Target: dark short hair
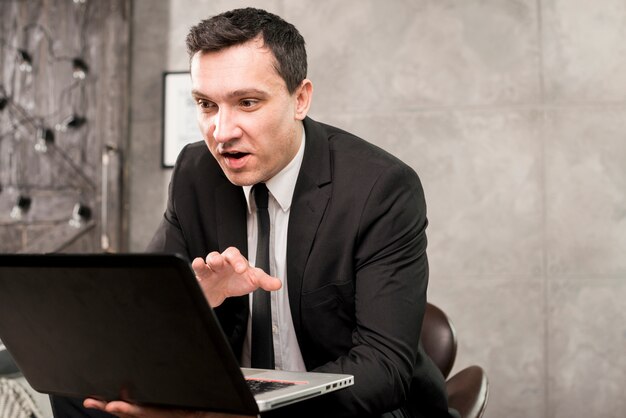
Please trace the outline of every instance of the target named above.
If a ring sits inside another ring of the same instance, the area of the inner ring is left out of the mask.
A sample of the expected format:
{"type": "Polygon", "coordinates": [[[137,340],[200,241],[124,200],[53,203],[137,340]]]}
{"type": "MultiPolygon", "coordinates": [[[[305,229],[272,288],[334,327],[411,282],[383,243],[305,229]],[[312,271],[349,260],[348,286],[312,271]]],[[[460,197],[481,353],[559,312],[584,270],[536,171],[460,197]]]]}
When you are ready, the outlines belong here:
{"type": "Polygon", "coordinates": [[[300,84],[306,78],[307,70],[307,60],[304,39],[295,27],[278,16],[261,9],[251,8],[243,8],[229,11],[204,20],[191,28],[186,40],[186,44],[190,59],[198,52],[215,52],[236,45],[242,44],[254,39],[261,35],[265,46],[272,52],[275,58],[275,68],[278,74],[284,79],[289,93],[293,93],[300,84]]]}

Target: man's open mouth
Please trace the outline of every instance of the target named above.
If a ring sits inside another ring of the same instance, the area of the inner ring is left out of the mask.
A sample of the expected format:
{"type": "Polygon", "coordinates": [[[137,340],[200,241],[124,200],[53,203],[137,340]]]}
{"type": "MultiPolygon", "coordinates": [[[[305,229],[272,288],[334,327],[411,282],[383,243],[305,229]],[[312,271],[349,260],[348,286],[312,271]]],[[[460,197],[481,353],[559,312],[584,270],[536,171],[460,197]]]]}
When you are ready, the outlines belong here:
{"type": "Polygon", "coordinates": [[[226,158],[239,159],[245,157],[246,155],[250,155],[247,153],[239,152],[236,152],[232,153],[227,153],[223,154],[226,158]]]}
{"type": "Polygon", "coordinates": [[[223,160],[227,167],[231,169],[243,169],[247,163],[248,157],[252,154],[244,152],[225,152],[221,154],[224,160],[223,160]]]}

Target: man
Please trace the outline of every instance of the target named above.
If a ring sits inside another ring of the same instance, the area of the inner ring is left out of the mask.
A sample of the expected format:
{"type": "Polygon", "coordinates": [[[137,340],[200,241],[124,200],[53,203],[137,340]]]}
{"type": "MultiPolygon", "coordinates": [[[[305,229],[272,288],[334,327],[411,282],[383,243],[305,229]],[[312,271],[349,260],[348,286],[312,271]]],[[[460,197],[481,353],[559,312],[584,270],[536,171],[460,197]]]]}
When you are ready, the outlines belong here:
{"type": "MultiPolygon", "coordinates": [[[[191,29],[187,39],[194,99],[204,142],[189,145],[181,152],[172,175],[167,210],[148,250],[179,253],[189,258],[202,288],[243,366],[253,366],[259,350],[254,328],[263,309],[255,303],[268,299],[272,328],[270,361],[276,368],[354,374],[355,386],[274,411],[275,416],[386,416],[449,417],[442,375],[417,345],[425,306],[428,271],[426,252],[426,212],[422,189],[417,175],[398,159],[350,134],[307,118],[313,91],[312,82],[306,78],[306,54],[302,37],[294,27],[273,14],[257,9],[237,9],[203,21],[191,29]],[[259,269],[262,228],[264,203],[254,203],[267,189],[270,232],[269,266],[259,269]]],[[[110,412],[123,417],[159,415],[161,411],[118,402],[85,401],[85,406],[110,412]]],[[[57,405],[58,416],[64,409],[57,405]]]]}

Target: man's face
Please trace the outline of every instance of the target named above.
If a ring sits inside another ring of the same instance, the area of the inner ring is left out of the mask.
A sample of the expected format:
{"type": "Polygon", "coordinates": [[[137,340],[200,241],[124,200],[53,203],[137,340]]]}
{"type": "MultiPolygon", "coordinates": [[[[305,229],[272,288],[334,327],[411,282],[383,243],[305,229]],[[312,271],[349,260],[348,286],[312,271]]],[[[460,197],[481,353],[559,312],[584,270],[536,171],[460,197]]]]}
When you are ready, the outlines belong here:
{"type": "Polygon", "coordinates": [[[216,52],[198,52],[191,59],[192,95],[196,104],[199,127],[209,149],[230,181],[237,185],[251,185],[269,180],[289,163],[299,149],[302,133],[302,119],[306,116],[311,92],[310,82],[306,80],[293,94],[289,94],[285,82],[274,69],[274,57],[270,50],[262,46],[262,41],[258,39],[216,52]],[[304,104],[302,97],[303,88],[309,93],[304,104]]]}

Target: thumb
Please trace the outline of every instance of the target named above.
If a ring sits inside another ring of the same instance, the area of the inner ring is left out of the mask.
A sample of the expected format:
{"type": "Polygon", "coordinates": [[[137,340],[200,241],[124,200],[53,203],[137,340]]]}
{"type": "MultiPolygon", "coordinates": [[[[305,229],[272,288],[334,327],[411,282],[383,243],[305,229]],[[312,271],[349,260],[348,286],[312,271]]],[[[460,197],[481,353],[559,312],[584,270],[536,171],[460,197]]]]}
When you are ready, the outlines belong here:
{"type": "Polygon", "coordinates": [[[266,273],[261,269],[255,267],[254,273],[256,285],[264,290],[269,291],[274,291],[279,290],[282,286],[281,280],[275,277],[271,276],[266,273]]]}

